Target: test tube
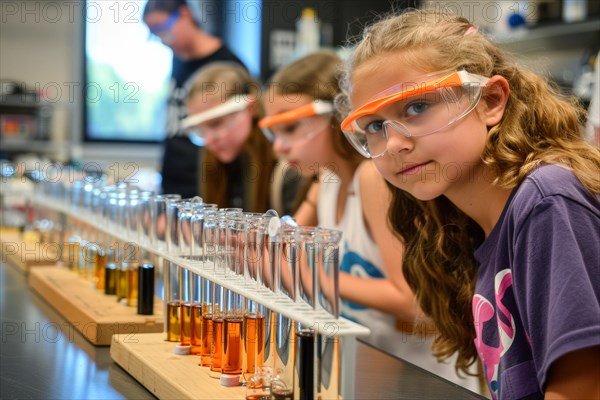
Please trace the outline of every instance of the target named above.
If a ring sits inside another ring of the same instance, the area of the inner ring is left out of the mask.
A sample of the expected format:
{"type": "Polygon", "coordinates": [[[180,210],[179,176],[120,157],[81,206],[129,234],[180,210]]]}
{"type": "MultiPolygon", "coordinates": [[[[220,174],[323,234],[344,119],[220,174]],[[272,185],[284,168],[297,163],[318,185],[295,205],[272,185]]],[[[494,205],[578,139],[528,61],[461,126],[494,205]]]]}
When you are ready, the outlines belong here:
{"type": "MultiPolygon", "coordinates": [[[[307,327],[297,323],[296,333],[297,341],[297,351],[296,355],[297,359],[296,368],[297,385],[295,389],[298,391],[300,400],[315,400],[317,391],[315,375],[316,375],[316,336],[313,327],[307,327]]],[[[298,274],[298,286],[296,302],[307,304],[313,309],[316,307],[315,284],[316,275],[315,273],[316,251],[315,234],[316,228],[312,227],[300,227],[297,233],[299,254],[297,266],[298,274]]]]}
{"type": "MultiPolygon", "coordinates": [[[[279,397],[292,399],[294,395],[294,386],[296,383],[296,375],[295,371],[296,359],[296,323],[291,319],[281,314],[277,314],[275,324],[276,334],[275,338],[276,350],[275,369],[279,372],[278,377],[279,387],[272,381],[272,393],[276,392],[279,397]]],[[[281,244],[281,250],[279,253],[280,261],[278,265],[279,271],[276,275],[276,283],[275,287],[280,293],[284,294],[292,300],[296,301],[298,247],[296,240],[296,226],[282,225],[279,229],[277,236],[281,244]]]]}
{"type": "MultiPolygon", "coordinates": [[[[249,382],[252,376],[256,373],[264,358],[265,311],[262,305],[246,298],[242,329],[243,333],[243,348],[242,373],[244,381],[249,382]]],[[[256,290],[260,289],[259,279],[260,257],[261,253],[262,241],[261,229],[262,229],[263,214],[245,213],[246,222],[245,235],[244,270],[244,277],[247,282],[251,282],[256,290]]]]}
{"type": "Polygon", "coordinates": [[[96,289],[104,290],[105,286],[105,279],[106,257],[106,253],[103,249],[99,247],[97,254],[96,268],[94,272],[96,283],[96,289]]]}
{"type": "MultiPolygon", "coordinates": [[[[339,318],[339,243],[341,239],[341,232],[333,230],[318,228],[315,233],[315,239],[317,250],[315,266],[315,273],[318,278],[316,282],[317,298],[318,302],[317,307],[327,311],[333,318],[339,318]]],[[[340,397],[341,359],[339,337],[331,334],[323,327],[324,334],[319,334],[316,339],[317,373],[317,396],[321,398],[336,398],[340,397]]]]}
{"type": "Polygon", "coordinates": [[[202,329],[203,315],[201,290],[202,288],[202,278],[196,274],[191,273],[191,278],[191,322],[190,320],[191,333],[190,346],[191,344],[190,352],[195,355],[201,355],[202,349],[202,329]]]}
{"type": "Polygon", "coordinates": [[[167,206],[169,202],[179,200],[182,198],[179,194],[167,194],[163,195],[156,195],[151,203],[151,219],[150,242],[153,247],[159,250],[165,250],[166,246],[165,240],[166,236],[167,212],[167,206]]]}
{"type": "Polygon", "coordinates": [[[210,376],[214,378],[220,378],[222,370],[222,363],[224,339],[223,335],[224,327],[224,293],[224,289],[221,285],[214,284],[212,304],[212,334],[211,355],[210,376]]]}
{"type": "Polygon", "coordinates": [[[137,313],[141,315],[153,315],[154,297],[154,279],[155,269],[153,264],[144,264],[138,267],[138,292],[137,313]]]}
{"type": "Polygon", "coordinates": [[[116,295],[117,283],[118,279],[117,274],[118,269],[116,264],[112,263],[107,263],[105,270],[105,295],[116,295]]]}
{"type": "MultiPolygon", "coordinates": [[[[201,329],[202,335],[201,365],[207,367],[212,368],[212,354],[214,346],[214,342],[213,303],[215,295],[215,290],[219,287],[209,280],[204,280],[203,285],[202,298],[203,316],[201,329]]],[[[220,217],[216,211],[205,212],[202,229],[203,233],[202,246],[203,246],[202,257],[203,268],[207,269],[214,273],[216,270],[218,220],[220,217]]],[[[214,374],[220,373],[220,363],[219,369],[215,368],[214,374]]]]}
{"type": "Polygon", "coordinates": [[[151,244],[152,218],[152,204],[154,200],[154,193],[150,191],[144,191],[140,193],[139,204],[137,208],[137,236],[140,243],[147,245],[151,244]]]}
{"type": "Polygon", "coordinates": [[[203,280],[202,301],[202,314],[201,337],[201,360],[200,365],[207,367],[211,367],[211,354],[213,334],[213,315],[212,311],[213,309],[212,304],[214,292],[214,283],[206,279],[203,280]]]}
{"type": "MultiPolygon", "coordinates": [[[[224,317],[223,347],[222,366],[222,374],[227,375],[240,375],[242,371],[242,356],[243,352],[242,343],[242,322],[243,318],[242,305],[242,297],[238,294],[229,290],[225,290],[226,301],[226,305],[224,317]]],[[[229,382],[226,386],[232,386],[229,382]]],[[[238,377],[237,382],[240,382],[238,377]]]]}

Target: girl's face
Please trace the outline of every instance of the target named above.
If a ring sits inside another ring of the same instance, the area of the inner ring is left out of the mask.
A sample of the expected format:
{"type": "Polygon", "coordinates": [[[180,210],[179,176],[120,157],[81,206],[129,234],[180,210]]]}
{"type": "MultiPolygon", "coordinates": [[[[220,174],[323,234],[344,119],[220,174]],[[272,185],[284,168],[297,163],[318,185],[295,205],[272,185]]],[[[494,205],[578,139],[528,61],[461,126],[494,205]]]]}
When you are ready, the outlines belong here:
{"type": "MultiPolygon", "coordinates": [[[[253,119],[251,103],[248,107],[241,111],[236,112],[201,123],[196,129],[199,135],[204,139],[206,148],[221,162],[227,164],[235,160],[240,154],[251,132],[253,119]]],[[[223,103],[220,94],[213,94],[209,95],[199,94],[189,100],[187,106],[189,115],[204,112],[223,103]]]]}
{"type": "MultiPolygon", "coordinates": [[[[326,166],[331,160],[330,156],[334,151],[331,139],[331,121],[329,116],[312,116],[285,123],[281,123],[271,128],[274,135],[273,150],[284,158],[292,168],[296,168],[302,176],[311,176],[318,172],[319,168],[326,166]]],[[[266,117],[297,109],[314,101],[312,97],[304,94],[300,95],[275,95],[265,101],[264,105],[266,117]]]]}
{"type": "MultiPolygon", "coordinates": [[[[482,106],[483,99],[476,109],[462,119],[436,133],[419,137],[407,137],[393,129],[389,129],[386,152],[373,160],[380,173],[393,185],[408,192],[420,200],[430,200],[442,195],[450,195],[454,192],[460,193],[460,188],[467,184],[483,166],[481,158],[487,135],[487,128],[477,109],[482,106]]],[[[376,98],[378,94],[395,85],[406,83],[419,84],[419,78],[429,73],[403,61],[403,52],[393,52],[372,59],[360,65],[352,75],[351,107],[355,109],[376,98]]],[[[399,118],[394,113],[395,107],[386,107],[376,114],[377,120],[394,120],[399,118]]],[[[414,105],[410,111],[418,110],[419,105],[414,105]]]]}

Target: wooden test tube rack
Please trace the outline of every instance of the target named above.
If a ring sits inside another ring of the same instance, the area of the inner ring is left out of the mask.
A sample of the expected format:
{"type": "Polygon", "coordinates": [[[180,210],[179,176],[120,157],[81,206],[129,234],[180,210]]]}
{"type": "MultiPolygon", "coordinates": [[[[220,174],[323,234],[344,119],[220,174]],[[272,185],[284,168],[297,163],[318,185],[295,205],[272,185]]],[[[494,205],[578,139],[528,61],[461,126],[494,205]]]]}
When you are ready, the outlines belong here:
{"type": "Polygon", "coordinates": [[[155,298],[154,315],[137,315],[137,307],[128,307],[117,302],[115,295],[105,295],[103,291],[94,288],[91,282],[83,279],[75,272],[63,267],[51,266],[47,267],[32,267],[29,274],[29,285],[54,308],[77,330],[93,344],[104,346],[111,345],[112,334],[120,334],[124,337],[133,340],[138,334],[163,332],[163,325],[164,321],[162,300],[155,298]]]}
{"type": "Polygon", "coordinates": [[[37,241],[29,239],[25,235],[18,231],[12,231],[2,230],[0,233],[0,253],[2,262],[15,267],[27,274],[32,266],[42,266],[55,265],[60,259],[60,249],[57,243],[41,243],[37,241]]]}
{"type": "MultiPolygon", "coordinates": [[[[227,276],[215,272],[211,265],[179,257],[142,243],[136,243],[140,249],[181,267],[260,304],[273,311],[313,329],[316,334],[339,336],[341,348],[341,364],[351,368],[342,368],[341,385],[341,398],[353,398],[355,377],[356,337],[369,335],[369,329],[344,318],[335,318],[322,309],[315,310],[307,304],[297,303],[282,293],[273,293],[265,288],[257,289],[255,284],[248,283],[242,276],[227,276]]],[[[151,355],[139,356],[149,346],[138,346],[134,343],[112,342],[111,349],[112,358],[153,393],[158,385],[170,388],[178,384],[180,373],[177,368],[165,367],[166,361],[151,355]],[[146,379],[145,372],[153,375],[158,380],[146,379]],[[141,362],[142,366],[129,363],[134,359],[141,362]]],[[[69,217],[83,221],[92,228],[111,236],[118,241],[132,242],[131,238],[126,237],[115,227],[100,222],[86,210],[74,210],[70,207],[53,199],[42,196],[33,198],[33,204],[64,214],[69,217]]],[[[210,399],[221,399],[244,398],[243,394],[233,396],[231,391],[227,391],[222,395],[216,395],[210,399]]],[[[193,395],[186,392],[177,392],[177,398],[197,399],[200,392],[194,392],[193,395]]],[[[180,360],[173,352],[173,343],[164,342],[170,349],[168,360],[180,360]]],[[[195,375],[202,373],[198,369],[196,357],[184,356],[194,360],[185,363],[195,364],[195,375]]],[[[139,335],[144,342],[155,340],[158,336],[139,335]]],[[[220,389],[219,380],[211,379],[207,382],[220,389]]],[[[203,392],[208,390],[205,386],[203,392]]]]}

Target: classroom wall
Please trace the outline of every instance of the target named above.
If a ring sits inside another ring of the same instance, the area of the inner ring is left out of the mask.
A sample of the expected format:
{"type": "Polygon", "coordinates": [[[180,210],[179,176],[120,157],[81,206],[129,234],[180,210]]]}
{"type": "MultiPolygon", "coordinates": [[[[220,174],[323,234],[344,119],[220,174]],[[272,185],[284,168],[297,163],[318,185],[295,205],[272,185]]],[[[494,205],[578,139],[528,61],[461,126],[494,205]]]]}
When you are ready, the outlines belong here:
{"type": "MultiPolygon", "coordinates": [[[[53,126],[53,139],[70,143],[58,158],[94,159],[106,161],[125,160],[139,162],[142,167],[158,168],[161,151],[158,145],[136,145],[134,152],[132,145],[99,145],[81,144],[81,93],[76,89],[81,88],[83,70],[82,55],[82,32],[83,10],[82,3],[75,1],[13,1],[5,0],[0,3],[1,10],[0,39],[0,78],[18,80],[45,90],[52,100],[56,111],[53,126]]],[[[540,37],[535,40],[506,45],[525,63],[541,74],[549,74],[567,86],[576,78],[582,56],[585,50],[598,41],[593,34],[577,34],[560,37],[540,37]]],[[[350,7],[353,2],[343,2],[344,7],[350,7]]],[[[344,16],[350,12],[345,9],[344,16]]]]}

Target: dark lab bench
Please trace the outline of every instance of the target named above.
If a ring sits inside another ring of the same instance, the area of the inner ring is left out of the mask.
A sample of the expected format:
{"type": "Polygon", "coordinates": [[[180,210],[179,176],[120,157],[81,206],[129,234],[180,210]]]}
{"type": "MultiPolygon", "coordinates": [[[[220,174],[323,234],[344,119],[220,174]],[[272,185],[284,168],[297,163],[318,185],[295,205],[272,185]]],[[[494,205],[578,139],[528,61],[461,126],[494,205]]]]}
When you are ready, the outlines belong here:
{"type": "MultiPolygon", "coordinates": [[[[59,314],[28,288],[26,276],[16,268],[0,262],[0,398],[39,399],[150,399],[155,397],[110,359],[109,347],[97,347],[92,345],[59,314]]],[[[356,359],[361,361],[357,366],[356,399],[478,399],[483,398],[471,392],[408,363],[388,355],[360,342],[356,359]]]]}

